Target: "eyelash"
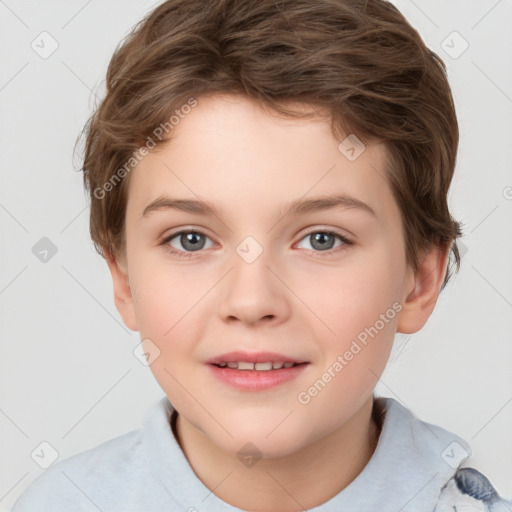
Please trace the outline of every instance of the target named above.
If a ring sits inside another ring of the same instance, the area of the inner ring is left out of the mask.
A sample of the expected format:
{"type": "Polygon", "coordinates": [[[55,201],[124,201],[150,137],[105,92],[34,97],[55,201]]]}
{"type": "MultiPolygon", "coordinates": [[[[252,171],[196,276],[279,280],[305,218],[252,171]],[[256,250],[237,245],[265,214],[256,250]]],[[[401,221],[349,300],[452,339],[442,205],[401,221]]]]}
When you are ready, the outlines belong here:
{"type": "MultiPolygon", "coordinates": [[[[177,250],[168,245],[168,243],[179,235],[186,233],[192,233],[204,236],[204,237],[209,238],[206,234],[198,230],[181,230],[170,235],[161,241],[159,245],[163,246],[166,251],[176,256],[189,259],[193,257],[196,252],[201,252],[201,250],[197,251],[192,251],[190,252],[177,250]]],[[[324,251],[318,251],[312,250],[313,254],[324,255],[332,255],[348,248],[346,247],[354,244],[344,236],[334,231],[316,229],[304,234],[301,240],[315,233],[321,233],[336,236],[344,243],[335,249],[324,251]]]]}

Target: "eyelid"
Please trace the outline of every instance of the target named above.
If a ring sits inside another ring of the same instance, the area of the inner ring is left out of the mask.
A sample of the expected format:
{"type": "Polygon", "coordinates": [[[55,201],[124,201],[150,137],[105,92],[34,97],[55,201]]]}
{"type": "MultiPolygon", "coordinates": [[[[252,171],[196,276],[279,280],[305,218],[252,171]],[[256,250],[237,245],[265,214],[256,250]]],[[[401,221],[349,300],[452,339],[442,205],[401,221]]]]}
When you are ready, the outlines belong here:
{"type": "Polygon", "coordinates": [[[342,233],[340,229],[332,227],[325,225],[315,225],[310,228],[304,228],[307,230],[302,234],[302,238],[308,235],[318,232],[326,232],[334,234],[344,239],[349,240],[350,235],[342,233]]]}
{"type": "Polygon", "coordinates": [[[185,226],[185,227],[176,228],[176,230],[169,233],[163,235],[158,243],[159,245],[165,243],[166,243],[175,237],[180,234],[187,233],[196,233],[204,236],[209,238],[213,240],[211,236],[207,234],[205,230],[198,228],[185,226]]]}

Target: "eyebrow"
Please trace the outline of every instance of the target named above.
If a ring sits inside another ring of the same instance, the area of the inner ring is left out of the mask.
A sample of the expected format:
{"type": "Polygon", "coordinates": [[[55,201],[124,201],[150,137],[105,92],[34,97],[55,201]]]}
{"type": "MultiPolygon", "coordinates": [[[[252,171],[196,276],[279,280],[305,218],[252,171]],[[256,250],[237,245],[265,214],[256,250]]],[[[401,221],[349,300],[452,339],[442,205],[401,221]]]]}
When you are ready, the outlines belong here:
{"type": "MultiPolygon", "coordinates": [[[[332,195],[317,197],[305,200],[301,199],[295,200],[288,205],[283,216],[290,215],[298,215],[333,209],[337,207],[350,208],[354,208],[377,217],[376,213],[369,205],[358,199],[345,194],[334,194],[332,195]]],[[[190,213],[208,216],[208,215],[219,216],[219,211],[211,202],[202,200],[179,198],[174,198],[167,196],[161,196],[146,206],[142,214],[142,218],[146,217],[152,212],[161,210],[174,209],[190,213]]]]}

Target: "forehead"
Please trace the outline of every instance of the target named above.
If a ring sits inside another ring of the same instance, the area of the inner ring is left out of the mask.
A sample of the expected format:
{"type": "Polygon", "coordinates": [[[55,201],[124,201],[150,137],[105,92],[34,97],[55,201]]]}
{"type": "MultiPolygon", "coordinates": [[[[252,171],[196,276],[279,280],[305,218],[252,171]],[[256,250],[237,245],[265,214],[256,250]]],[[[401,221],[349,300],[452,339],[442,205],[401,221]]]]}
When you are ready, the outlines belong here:
{"type": "Polygon", "coordinates": [[[273,210],[273,215],[294,201],[325,195],[344,194],[367,204],[374,210],[378,218],[397,212],[385,175],[386,150],[382,144],[372,144],[365,147],[353,146],[354,139],[352,135],[342,144],[333,136],[329,119],[324,112],[306,119],[284,118],[262,109],[255,103],[244,97],[217,94],[199,98],[197,105],[184,115],[172,130],[172,140],[146,155],[132,172],[129,196],[129,208],[141,215],[148,205],[167,194],[174,197],[206,200],[225,213],[231,209],[256,208],[260,211],[273,210]],[[394,212],[385,211],[395,207],[394,212]]]}

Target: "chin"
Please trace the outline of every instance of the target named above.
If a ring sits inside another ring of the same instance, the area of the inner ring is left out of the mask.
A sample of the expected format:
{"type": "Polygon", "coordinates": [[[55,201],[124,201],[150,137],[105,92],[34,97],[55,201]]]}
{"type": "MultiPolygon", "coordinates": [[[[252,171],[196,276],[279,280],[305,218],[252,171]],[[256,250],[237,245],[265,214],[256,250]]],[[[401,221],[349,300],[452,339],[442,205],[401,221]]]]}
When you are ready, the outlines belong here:
{"type": "Polygon", "coordinates": [[[254,414],[251,418],[247,415],[232,419],[224,418],[223,426],[233,437],[225,435],[216,428],[214,437],[209,436],[210,432],[205,432],[208,437],[223,450],[234,455],[242,455],[246,452],[253,452],[257,457],[274,458],[286,456],[294,453],[308,444],[304,422],[300,428],[290,417],[280,423],[286,415],[269,414],[265,416],[254,414]]]}

